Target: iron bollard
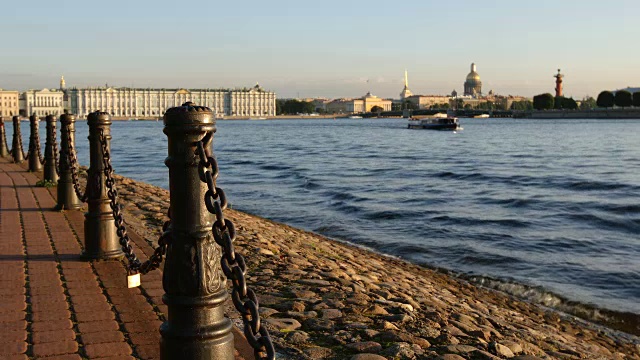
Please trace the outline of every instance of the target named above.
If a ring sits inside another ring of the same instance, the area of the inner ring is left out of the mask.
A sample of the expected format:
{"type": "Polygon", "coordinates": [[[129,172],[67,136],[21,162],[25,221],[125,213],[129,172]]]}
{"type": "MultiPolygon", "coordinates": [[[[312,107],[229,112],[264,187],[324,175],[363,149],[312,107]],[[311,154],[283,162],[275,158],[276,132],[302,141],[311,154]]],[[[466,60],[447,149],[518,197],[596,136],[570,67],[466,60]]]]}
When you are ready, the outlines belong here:
{"type": "Polygon", "coordinates": [[[124,256],[116,231],[113,214],[110,205],[110,200],[107,196],[107,188],[105,184],[105,179],[103,157],[103,150],[106,154],[110,149],[110,142],[111,138],[110,131],[111,121],[108,113],[96,111],[88,115],[87,121],[89,128],[90,160],[90,166],[87,172],[87,195],[88,210],[85,214],[85,244],[84,257],[92,259],[103,259],[118,258],[124,256]]]}
{"type": "Polygon", "coordinates": [[[56,131],[56,118],[52,115],[46,115],[46,133],[44,161],[44,180],[52,182],[55,184],[58,180],[57,163],[57,154],[56,131]]]}
{"type": "Polygon", "coordinates": [[[9,155],[9,151],[7,142],[6,137],[6,131],[3,117],[1,115],[0,117],[0,157],[6,157],[9,155]]]}
{"type": "Polygon", "coordinates": [[[28,150],[29,158],[28,156],[29,171],[35,172],[42,171],[43,167],[40,158],[40,149],[39,126],[39,118],[34,114],[30,116],[30,133],[29,152],[28,150]]]}
{"type": "Polygon", "coordinates": [[[170,204],[171,223],[168,229],[169,237],[163,276],[164,302],[168,307],[167,321],[161,325],[161,359],[234,359],[234,345],[230,319],[225,318],[223,305],[228,296],[225,288],[226,280],[220,268],[221,252],[212,235],[211,229],[214,219],[202,201],[208,186],[200,181],[198,169],[198,157],[196,153],[196,143],[201,140],[207,131],[215,131],[215,121],[211,109],[186,104],[168,109],[164,116],[164,132],[168,138],[168,156],[164,162],[169,169],[170,204]]]}
{"type": "Polygon", "coordinates": [[[69,145],[68,138],[75,144],[75,115],[65,113],[60,117],[61,127],[60,153],[59,168],[59,177],[57,189],[57,204],[56,209],[60,210],[65,209],[78,209],[82,207],[82,204],[78,198],[74,190],[71,165],[69,161],[69,145]]]}
{"type": "Polygon", "coordinates": [[[14,130],[12,142],[12,155],[14,163],[22,163],[24,160],[24,155],[22,145],[22,139],[20,127],[20,120],[19,116],[13,116],[13,130],[14,130]]]}

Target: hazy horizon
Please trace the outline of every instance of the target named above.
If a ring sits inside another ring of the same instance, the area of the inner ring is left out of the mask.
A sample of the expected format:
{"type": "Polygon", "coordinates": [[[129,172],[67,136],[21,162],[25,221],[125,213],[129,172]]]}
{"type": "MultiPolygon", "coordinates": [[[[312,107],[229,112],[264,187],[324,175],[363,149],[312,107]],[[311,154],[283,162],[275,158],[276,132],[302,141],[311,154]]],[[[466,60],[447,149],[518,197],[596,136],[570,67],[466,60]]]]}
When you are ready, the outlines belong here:
{"type": "Polygon", "coordinates": [[[15,3],[0,14],[0,30],[4,34],[3,55],[0,59],[0,88],[22,90],[33,88],[57,88],[60,76],[64,75],[68,87],[103,86],[186,88],[229,88],[254,86],[257,81],[265,88],[276,92],[278,97],[359,97],[370,91],[379,97],[398,98],[403,86],[404,69],[409,71],[409,87],[414,94],[450,94],[453,89],[462,94],[464,80],[473,61],[477,64],[485,95],[491,90],[498,94],[531,96],[543,92],[553,92],[555,72],[562,68],[565,95],[580,99],[586,95],[595,96],[601,91],[640,86],[640,72],[636,71],[640,50],[634,44],[639,36],[640,4],[627,0],[606,3],[591,1],[578,3],[544,0],[519,5],[509,1],[474,2],[462,0],[452,4],[409,1],[395,7],[379,0],[340,2],[334,0],[302,5],[294,1],[225,3],[191,2],[187,7],[168,2],[128,2],[117,0],[103,5],[71,0],[62,4],[36,0],[28,3],[15,3]]]}

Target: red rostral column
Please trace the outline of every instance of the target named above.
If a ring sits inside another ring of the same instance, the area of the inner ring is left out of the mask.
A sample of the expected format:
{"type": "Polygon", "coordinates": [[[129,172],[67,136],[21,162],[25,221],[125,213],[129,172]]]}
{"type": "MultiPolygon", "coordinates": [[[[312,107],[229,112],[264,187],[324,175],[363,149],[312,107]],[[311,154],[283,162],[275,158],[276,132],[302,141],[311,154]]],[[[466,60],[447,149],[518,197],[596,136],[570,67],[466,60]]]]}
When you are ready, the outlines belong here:
{"type": "Polygon", "coordinates": [[[564,75],[560,73],[560,69],[558,69],[558,73],[555,75],[554,76],[556,79],[556,90],[555,88],[556,93],[556,97],[560,97],[563,96],[563,91],[562,84],[564,75]]]}

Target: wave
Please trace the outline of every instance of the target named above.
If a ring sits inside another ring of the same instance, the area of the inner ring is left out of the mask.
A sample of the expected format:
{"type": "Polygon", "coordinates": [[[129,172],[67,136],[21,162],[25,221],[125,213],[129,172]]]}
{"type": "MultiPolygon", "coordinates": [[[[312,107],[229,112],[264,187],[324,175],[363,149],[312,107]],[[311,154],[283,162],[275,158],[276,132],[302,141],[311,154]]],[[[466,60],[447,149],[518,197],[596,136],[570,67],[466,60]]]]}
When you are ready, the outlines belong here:
{"type": "Polygon", "coordinates": [[[592,304],[587,304],[569,300],[559,295],[549,291],[541,287],[527,285],[510,281],[500,280],[486,276],[482,276],[462,274],[454,274],[459,277],[476,285],[500,291],[529,302],[541,305],[557,310],[603,325],[635,335],[640,336],[640,314],[628,312],[605,309],[592,304]]]}

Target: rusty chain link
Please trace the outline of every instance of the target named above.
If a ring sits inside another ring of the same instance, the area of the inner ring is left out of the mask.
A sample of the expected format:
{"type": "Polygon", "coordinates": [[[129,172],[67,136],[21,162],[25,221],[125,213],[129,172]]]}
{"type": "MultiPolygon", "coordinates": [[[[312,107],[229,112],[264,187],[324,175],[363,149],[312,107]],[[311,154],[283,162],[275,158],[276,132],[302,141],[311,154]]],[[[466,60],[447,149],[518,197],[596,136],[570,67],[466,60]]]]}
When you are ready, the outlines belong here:
{"type": "Polygon", "coordinates": [[[133,251],[124,221],[123,215],[121,211],[121,207],[118,200],[118,192],[115,186],[115,181],[113,177],[113,169],[106,139],[104,135],[104,130],[100,129],[99,141],[101,147],[105,179],[105,183],[110,204],[121,247],[128,261],[128,272],[130,276],[137,273],[145,274],[160,267],[167,248],[169,236],[168,229],[170,221],[166,221],[163,225],[163,232],[158,241],[158,246],[148,260],[143,263],[137,258],[133,251]]]}
{"type": "Polygon", "coordinates": [[[224,218],[223,212],[227,207],[228,203],[223,190],[215,185],[219,173],[216,159],[211,154],[209,149],[213,136],[213,132],[208,132],[197,144],[197,155],[199,156],[198,173],[201,181],[207,184],[208,189],[204,197],[205,204],[209,212],[215,215],[215,221],[212,226],[212,231],[215,241],[222,249],[221,267],[224,274],[232,283],[232,300],[235,307],[242,317],[245,337],[254,350],[256,359],[275,359],[275,350],[271,339],[266,327],[262,326],[259,314],[259,303],[256,293],[246,285],[246,263],[243,256],[235,252],[233,243],[236,237],[235,225],[230,221],[224,218]]]}
{"type": "Polygon", "coordinates": [[[67,125],[67,146],[68,144],[67,161],[71,172],[74,190],[77,196],[82,203],[86,202],[88,198],[88,193],[86,188],[84,194],[80,190],[78,178],[78,166],[77,155],[74,148],[73,144],[73,140],[71,134],[71,129],[70,125],[67,125]]]}

